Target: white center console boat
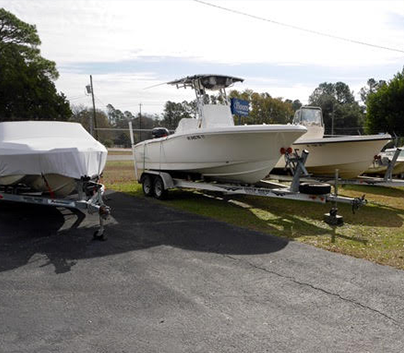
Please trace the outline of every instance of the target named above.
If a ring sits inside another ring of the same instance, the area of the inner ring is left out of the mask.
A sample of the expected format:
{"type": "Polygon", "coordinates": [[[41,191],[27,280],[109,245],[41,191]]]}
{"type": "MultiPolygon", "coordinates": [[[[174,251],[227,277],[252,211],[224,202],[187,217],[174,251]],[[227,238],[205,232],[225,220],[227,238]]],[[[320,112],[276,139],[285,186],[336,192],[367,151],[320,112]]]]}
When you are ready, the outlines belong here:
{"type": "MultiPolygon", "coordinates": [[[[372,162],[374,158],[391,139],[390,134],[346,136],[338,136],[324,137],[324,125],[321,107],[304,106],[295,113],[293,123],[303,125],[308,129],[308,132],[293,143],[292,148],[302,151],[307,149],[309,153],[305,166],[308,172],[316,176],[334,176],[337,168],[339,176],[346,179],[355,178],[364,172],[372,162]]],[[[275,173],[285,166],[285,162],[282,157],[276,165],[277,170],[272,172],[275,173]]]]}
{"type": "MultiPolygon", "coordinates": [[[[371,175],[375,174],[377,175],[384,174],[388,168],[390,163],[393,161],[394,157],[397,152],[397,147],[393,147],[395,148],[390,148],[378,154],[375,158],[373,162],[364,173],[371,175]]],[[[404,146],[398,148],[401,150],[398,152],[398,156],[396,157],[394,165],[392,171],[392,175],[404,175],[404,146]]]]}
{"type": "Polygon", "coordinates": [[[305,127],[297,125],[235,125],[225,89],[237,82],[243,82],[240,78],[218,75],[195,75],[167,83],[178,88],[191,88],[195,90],[197,102],[197,113],[195,118],[185,118],[180,121],[174,134],[141,142],[134,146],[134,152],[138,176],[145,170],[151,170],[167,172],[171,174],[196,175],[205,180],[215,180],[239,183],[254,184],[264,178],[276,164],[281,155],[281,149],[289,147],[292,143],[307,131],[305,127]],[[219,91],[218,104],[205,104],[206,90],[219,91]]]}

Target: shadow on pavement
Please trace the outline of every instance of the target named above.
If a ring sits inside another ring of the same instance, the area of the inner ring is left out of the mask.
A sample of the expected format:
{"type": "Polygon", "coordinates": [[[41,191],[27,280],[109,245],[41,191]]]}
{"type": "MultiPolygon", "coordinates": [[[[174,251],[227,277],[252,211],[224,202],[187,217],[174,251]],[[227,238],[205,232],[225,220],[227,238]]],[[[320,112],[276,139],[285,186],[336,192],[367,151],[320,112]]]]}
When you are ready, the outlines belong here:
{"type": "Polygon", "coordinates": [[[173,209],[144,198],[136,198],[120,193],[113,192],[108,194],[107,204],[112,207],[112,216],[105,226],[109,241],[104,242],[94,241],[92,236],[98,225],[98,217],[93,215],[84,217],[79,213],[64,209],[43,206],[8,203],[0,203],[0,271],[5,271],[21,267],[34,261],[37,254],[45,255],[48,260],[46,264],[41,266],[53,265],[56,273],[64,273],[70,271],[79,260],[122,253],[164,245],[195,251],[225,254],[256,254],[276,252],[287,246],[288,240],[232,226],[227,224],[173,209]]]}

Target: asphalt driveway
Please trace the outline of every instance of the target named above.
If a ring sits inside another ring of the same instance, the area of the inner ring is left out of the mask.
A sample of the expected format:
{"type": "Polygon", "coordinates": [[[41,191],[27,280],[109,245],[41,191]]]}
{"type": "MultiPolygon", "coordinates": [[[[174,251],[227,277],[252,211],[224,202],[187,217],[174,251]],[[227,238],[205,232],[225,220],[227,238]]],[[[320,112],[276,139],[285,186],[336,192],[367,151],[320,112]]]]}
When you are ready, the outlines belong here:
{"type": "Polygon", "coordinates": [[[152,200],[111,193],[107,202],[113,209],[113,216],[107,224],[108,241],[100,242],[91,240],[98,219],[92,216],[84,218],[68,210],[0,203],[0,352],[288,352],[402,352],[404,345],[404,271],[333,253],[168,208],[152,200]]]}

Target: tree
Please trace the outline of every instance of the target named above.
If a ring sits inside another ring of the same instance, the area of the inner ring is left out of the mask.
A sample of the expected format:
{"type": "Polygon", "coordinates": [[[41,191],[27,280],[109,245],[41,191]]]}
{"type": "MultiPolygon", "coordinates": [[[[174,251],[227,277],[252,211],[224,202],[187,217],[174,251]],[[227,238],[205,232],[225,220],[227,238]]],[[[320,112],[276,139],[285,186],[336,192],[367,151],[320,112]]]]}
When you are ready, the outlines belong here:
{"type": "Polygon", "coordinates": [[[317,87],[309,97],[309,104],[315,106],[322,107],[325,129],[325,133],[329,134],[333,132],[341,134],[356,134],[357,132],[362,130],[364,118],[363,108],[356,102],[353,94],[350,90],[348,85],[342,82],[330,83],[324,82],[317,87]]]}
{"type": "Polygon", "coordinates": [[[128,111],[123,112],[119,109],[115,109],[111,104],[107,104],[107,112],[108,120],[110,124],[113,128],[121,129],[125,129],[127,131],[120,131],[114,135],[113,141],[115,145],[122,145],[126,147],[130,147],[130,136],[128,124],[130,120],[132,123],[132,127],[135,131],[134,136],[135,143],[139,142],[139,141],[152,138],[151,131],[143,131],[141,132],[138,130],[143,129],[150,130],[156,126],[160,125],[160,122],[157,117],[146,113],[144,113],[140,117],[140,113],[136,116],[128,111]]]}
{"type": "Polygon", "coordinates": [[[194,116],[193,111],[193,104],[186,101],[181,102],[183,103],[178,103],[170,101],[167,101],[165,105],[164,110],[162,116],[162,125],[169,129],[175,129],[178,125],[179,121],[183,118],[191,118],[194,116]]]}
{"type": "Polygon", "coordinates": [[[267,93],[258,93],[251,90],[247,90],[240,92],[236,90],[232,90],[229,97],[242,99],[250,102],[250,113],[248,117],[241,117],[241,123],[256,124],[260,124],[264,123],[271,124],[284,124],[290,122],[294,112],[291,101],[283,101],[282,98],[273,98],[267,93]]]}
{"type": "Polygon", "coordinates": [[[120,110],[114,108],[111,104],[107,104],[107,115],[109,123],[113,128],[122,129],[128,129],[127,131],[116,130],[116,132],[113,132],[113,136],[112,138],[114,145],[126,147],[130,147],[131,143],[130,140],[130,136],[128,124],[129,120],[133,120],[133,116],[128,112],[124,113],[120,110]]]}
{"type": "Polygon", "coordinates": [[[71,115],[70,105],[63,94],[58,94],[53,82],[58,76],[55,63],[43,58],[38,47],[41,43],[35,26],[25,23],[9,12],[0,7],[0,121],[15,120],[67,120],[71,115]]]}
{"type": "Polygon", "coordinates": [[[107,107],[107,114],[109,122],[113,127],[118,127],[122,125],[125,121],[127,124],[127,117],[125,117],[125,115],[121,110],[113,108],[115,107],[111,105],[113,104],[108,104],[107,107]]]}
{"type": "Polygon", "coordinates": [[[392,80],[385,84],[380,86],[376,91],[369,94],[366,101],[367,102],[366,131],[370,133],[389,132],[389,133],[404,136],[404,67],[402,72],[397,73],[392,80]]]}
{"type": "MultiPolygon", "coordinates": [[[[81,123],[85,129],[89,132],[90,120],[94,118],[94,117],[92,108],[84,107],[84,105],[72,106],[72,115],[69,121],[81,123]]],[[[100,142],[109,147],[113,146],[114,132],[110,131],[99,131],[95,130],[95,135],[100,142]]],[[[95,126],[99,128],[111,128],[107,115],[103,111],[96,109],[96,113],[95,118],[96,118],[96,122],[95,126]]]]}
{"type": "Polygon", "coordinates": [[[361,98],[362,102],[366,104],[367,103],[367,99],[369,95],[374,93],[377,92],[378,89],[383,86],[386,85],[386,81],[384,80],[380,80],[377,82],[374,78],[370,78],[367,82],[367,86],[361,88],[360,93],[361,98]]]}
{"type": "Polygon", "coordinates": [[[293,101],[289,99],[286,99],[285,102],[286,103],[290,104],[292,106],[293,112],[295,112],[302,107],[302,103],[298,99],[293,101]]]}
{"type": "MultiPolygon", "coordinates": [[[[142,115],[141,116],[139,112],[138,115],[134,118],[133,122],[133,126],[135,129],[150,130],[157,126],[161,125],[161,123],[157,116],[146,113],[142,113],[142,115]]],[[[152,134],[151,131],[143,131],[141,132],[139,131],[134,134],[135,141],[137,142],[152,138],[152,134]]]]}

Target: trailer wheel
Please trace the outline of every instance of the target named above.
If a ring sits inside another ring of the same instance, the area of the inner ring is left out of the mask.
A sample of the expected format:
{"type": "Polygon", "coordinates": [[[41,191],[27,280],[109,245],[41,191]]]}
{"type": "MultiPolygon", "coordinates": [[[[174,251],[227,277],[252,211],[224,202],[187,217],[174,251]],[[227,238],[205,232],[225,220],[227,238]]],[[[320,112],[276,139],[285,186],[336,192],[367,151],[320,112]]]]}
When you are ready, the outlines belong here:
{"type": "Polygon", "coordinates": [[[168,192],[167,191],[164,186],[164,183],[161,177],[160,176],[156,176],[154,180],[153,187],[154,197],[161,200],[166,198],[168,192]]]}
{"type": "Polygon", "coordinates": [[[151,176],[146,174],[142,179],[142,189],[145,196],[149,197],[153,196],[153,180],[151,176]]]}
{"type": "Polygon", "coordinates": [[[328,184],[315,184],[305,183],[301,183],[299,186],[299,192],[303,193],[304,194],[320,195],[329,194],[331,191],[331,186],[328,184]]]}

